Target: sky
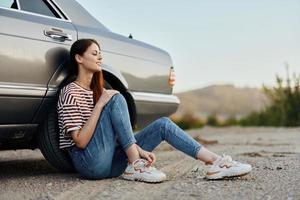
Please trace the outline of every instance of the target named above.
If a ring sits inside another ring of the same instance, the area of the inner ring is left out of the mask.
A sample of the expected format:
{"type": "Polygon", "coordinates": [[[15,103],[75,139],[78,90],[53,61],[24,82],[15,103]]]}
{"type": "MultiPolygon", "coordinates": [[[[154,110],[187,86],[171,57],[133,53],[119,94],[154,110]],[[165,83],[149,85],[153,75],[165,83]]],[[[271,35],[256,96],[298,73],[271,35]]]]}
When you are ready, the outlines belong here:
{"type": "Polygon", "coordinates": [[[176,74],[176,84],[173,92],[180,92],[203,87],[214,84],[232,84],[238,87],[261,87],[263,84],[269,86],[275,85],[275,74],[285,77],[286,71],[285,63],[288,63],[290,73],[300,74],[300,0],[200,0],[132,0],[128,1],[114,0],[76,0],[96,18],[110,30],[125,36],[132,34],[134,39],[140,40],[166,50],[171,56],[176,74]]]}

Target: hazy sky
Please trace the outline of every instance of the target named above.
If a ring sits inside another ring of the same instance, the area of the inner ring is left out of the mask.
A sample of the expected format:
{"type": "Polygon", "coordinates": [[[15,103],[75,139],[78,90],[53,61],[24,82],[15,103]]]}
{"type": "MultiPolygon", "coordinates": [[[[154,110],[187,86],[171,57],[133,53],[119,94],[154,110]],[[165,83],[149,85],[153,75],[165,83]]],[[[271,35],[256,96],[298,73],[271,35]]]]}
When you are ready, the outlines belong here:
{"type": "Polygon", "coordinates": [[[284,61],[290,65],[290,71],[300,73],[300,0],[195,0],[132,0],[128,1],[116,0],[77,0],[81,4],[111,31],[127,36],[131,33],[134,38],[161,48],[169,52],[172,58],[176,73],[177,80],[174,92],[182,91],[214,84],[221,84],[228,83],[240,86],[260,87],[262,84],[271,85],[275,83],[275,74],[285,75],[284,61]]]}

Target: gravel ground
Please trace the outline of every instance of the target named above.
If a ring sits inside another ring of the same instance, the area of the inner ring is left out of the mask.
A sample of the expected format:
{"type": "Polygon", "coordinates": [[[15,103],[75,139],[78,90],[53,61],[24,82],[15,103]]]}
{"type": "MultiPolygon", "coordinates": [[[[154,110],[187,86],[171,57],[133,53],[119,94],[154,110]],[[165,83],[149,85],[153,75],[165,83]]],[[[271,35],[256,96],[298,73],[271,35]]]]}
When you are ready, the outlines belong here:
{"type": "Polygon", "coordinates": [[[251,164],[254,170],[249,174],[240,178],[218,181],[208,181],[203,178],[203,164],[188,157],[172,148],[164,142],[155,152],[158,158],[156,166],[167,174],[168,180],[159,184],[151,184],[126,181],[118,178],[95,181],[82,180],[77,174],[63,174],[51,167],[44,159],[39,150],[0,151],[0,199],[116,199],[170,199],[175,200],[180,199],[300,199],[300,128],[242,128],[238,127],[222,128],[214,128],[206,127],[202,129],[192,130],[187,132],[210,149],[220,154],[224,153],[232,155],[234,159],[251,164]]]}

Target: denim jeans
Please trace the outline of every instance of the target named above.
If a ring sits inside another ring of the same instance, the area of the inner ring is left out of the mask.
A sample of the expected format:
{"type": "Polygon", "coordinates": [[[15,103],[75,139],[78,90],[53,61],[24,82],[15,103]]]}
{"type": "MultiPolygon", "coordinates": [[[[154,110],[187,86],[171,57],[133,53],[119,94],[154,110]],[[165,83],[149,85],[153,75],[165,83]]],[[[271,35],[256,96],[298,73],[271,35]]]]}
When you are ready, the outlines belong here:
{"type": "Polygon", "coordinates": [[[103,109],[98,121],[92,137],[85,149],[80,149],[74,146],[68,149],[75,168],[83,177],[90,179],[100,179],[120,176],[125,171],[128,162],[125,152],[126,149],[135,143],[143,149],[147,151],[151,151],[163,141],[166,141],[177,149],[194,158],[196,158],[197,154],[201,147],[202,146],[181,129],[168,118],[164,117],[158,119],[136,134],[133,134],[126,101],[121,94],[115,94],[110,100],[103,109]]]}

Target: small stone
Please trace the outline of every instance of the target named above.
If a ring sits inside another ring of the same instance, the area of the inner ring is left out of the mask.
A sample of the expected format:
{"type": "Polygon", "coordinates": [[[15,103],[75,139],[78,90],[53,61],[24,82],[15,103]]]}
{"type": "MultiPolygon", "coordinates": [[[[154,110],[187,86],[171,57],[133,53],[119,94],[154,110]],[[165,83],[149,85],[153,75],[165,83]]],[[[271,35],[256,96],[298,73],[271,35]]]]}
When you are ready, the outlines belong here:
{"type": "Polygon", "coordinates": [[[262,169],[271,170],[275,170],[271,168],[266,166],[262,169]]]}

